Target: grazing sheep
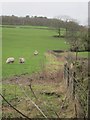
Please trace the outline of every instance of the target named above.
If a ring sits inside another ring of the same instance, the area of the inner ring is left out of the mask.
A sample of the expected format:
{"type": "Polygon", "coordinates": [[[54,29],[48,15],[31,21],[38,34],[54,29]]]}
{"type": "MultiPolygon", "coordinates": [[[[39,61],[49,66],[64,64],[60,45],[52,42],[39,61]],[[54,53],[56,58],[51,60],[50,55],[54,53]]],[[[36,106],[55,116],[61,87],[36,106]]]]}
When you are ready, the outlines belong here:
{"type": "Polygon", "coordinates": [[[66,60],[65,63],[66,67],[68,64],[68,62],[66,60]]]}
{"type": "Polygon", "coordinates": [[[19,63],[24,63],[25,61],[25,59],[23,58],[19,58],[19,63]]]}
{"type": "Polygon", "coordinates": [[[72,62],[70,65],[71,70],[72,69],[74,65],[73,64],[72,62]]]}
{"type": "Polygon", "coordinates": [[[36,50],[35,49],[34,55],[38,55],[38,51],[36,50]]]}
{"type": "Polygon", "coordinates": [[[8,59],[7,57],[6,63],[14,63],[15,59],[13,57],[9,57],[8,59]]]}

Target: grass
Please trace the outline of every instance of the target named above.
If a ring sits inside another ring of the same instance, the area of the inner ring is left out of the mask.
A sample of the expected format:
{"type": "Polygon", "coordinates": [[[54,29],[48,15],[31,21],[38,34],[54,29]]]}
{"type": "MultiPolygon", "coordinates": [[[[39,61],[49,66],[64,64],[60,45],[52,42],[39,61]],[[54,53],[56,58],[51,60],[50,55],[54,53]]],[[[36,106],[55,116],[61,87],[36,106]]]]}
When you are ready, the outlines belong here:
{"type": "MultiPolygon", "coordinates": [[[[42,69],[42,63],[46,63],[46,68],[47,66],[50,72],[54,70],[52,69],[58,69],[58,66],[63,64],[63,61],[57,61],[56,57],[52,55],[49,55],[45,52],[48,50],[53,50],[57,49],[66,50],[70,47],[68,45],[64,43],[66,39],[62,38],[58,38],[52,37],[56,34],[57,34],[55,30],[42,29],[39,27],[30,27],[30,29],[27,29],[27,25],[25,28],[16,26],[18,27],[12,28],[5,28],[4,26],[3,31],[2,47],[3,52],[2,56],[3,58],[2,63],[3,63],[2,67],[3,78],[8,78],[12,76],[17,75],[24,74],[22,73],[31,74],[34,72],[36,72],[42,69]],[[13,64],[6,64],[5,62],[8,57],[11,57],[12,55],[15,59],[15,63],[13,64]],[[19,64],[19,60],[18,62],[19,57],[24,57],[26,61],[25,64],[19,64]],[[38,56],[34,56],[33,54],[34,50],[38,50],[39,51],[39,55],[38,56]],[[46,54],[46,59],[45,57],[46,54]]],[[[56,85],[54,81],[54,84],[50,82],[50,85],[47,81],[43,81],[43,84],[37,84],[37,81],[32,84],[32,88],[34,91],[38,99],[37,101],[34,97],[34,96],[28,86],[25,86],[25,85],[21,83],[22,84],[22,88],[24,89],[26,94],[38,105],[40,106],[40,107],[45,113],[48,117],[48,118],[52,117],[53,118],[57,117],[54,111],[56,111],[61,116],[60,110],[62,101],[64,98],[65,94],[62,89],[61,85],[60,83],[60,87],[58,82],[56,85]],[[61,96],[59,97],[58,97],[54,95],[40,94],[46,91],[50,93],[53,92],[57,93],[61,96]]],[[[38,118],[43,116],[36,110],[36,108],[31,104],[30,99],[28,102],[28,99],[23,93],[18,84],[12,84],[10,80],[8,79],[8,84],[4,82],[2,86],[2,88],[3,94],[8,101],[12,104],[14,105],[24,113],[31,117],[36,117],[38,118]],[[17,99],[14,98],[17,97],[17,99]]],[[[4,100],[3,102],[2,100],[4,106],[6,109],[3,113],[4,115],[9,116],[13,116],[15,111],[12,111],[9,106],[9,110],[8,112],[8,107],[4,100]]],[[[88,53],[79,53],[79,55],[84,56],[88,55],[86,54],[88,53]]],[[[68,116],[63,114],[65,114],[65,111],[62,111],[63,115],[64,116],[68,116]]],[[[16,114],[17,115],[13,117],[15,117],[18,115],[16,114]]],[[[71,110],[73,113],[72,109],[71,110]]]]}
{"type": "Polygon", "coordinates": [[[0,27],[11,28],[37,28],[44,29],[48,29],[48,27],[44,26],[36,26],[24,25],[25,26],[21,25],[1,25],[0,27]]]}
{"type": "MultiPolygon", "coordinates": [[[[64,98],[63,97],[63,95],[59,98],[53,95],[51,96],[43,94],[40,94],[41,90],[42,92],[46,90],[46,87],[48,92],[49,92],[53,90],[55,91],[56,89],[54,85],[52,87],[51,83],[50,85],[46,85],[46,86],[42,84],[43,85],[34,84],[32,87],[38,99],[38,100],[34,98],[33,94],[31,92],[28,88],[28,86],[24,87],[23,85],[25,91],[28,96],[32,100],[44,111],[47,116],[48,114],[48,117],[57,117],[54,112],[55,111],[57,111],[58,112],[60,108],[60,99],[64,98]],[[37,90],[38,88],[38,92],[37,90]]],[[[5,93],[4,91],[3,94],[8,101],[13,105],[16,106],[17,104],[17,108],[21,111],[23,111],[23,113],[28,114],[26,113],[30,112],[29,116],[32,117],[32,116],[34,117],[38,114],[35,114],[39,112],[37,110],[34,106],[33,108],[33,105],[28,98],[27,98],[26,100],[26,98],[22,92],[19,86],[14,84],[3,84],[3,90],[6,89],[5,93]],[[20,101],[18,103],[18,100],[22,100],[20,101]],[[16,88],[16,93],[15,90],[15,86],[16,88]],[[30,101],[26,102],[28,100],[27,99],[30,101]],[[14,99],[17,98],[19,99],[14,99]],[[27,106],[26,104],[27,103],[27,106]]],[[[5,114],[7,116],[12,113],[13,116],[14,112],[15,111],[9,111],[11,110],[4,112],[3,110],[3,115],[5,114]]],[[[3,102],[3,105],[7,107],[8,108],[7,104],[4,100],[3,102]]],[[[41,115],[37,117],[42,117],[42,115],[41,115]]]]}
{"type": "MultiPolygon", "coordinates": [[[[69,46],[64,43],[65,39],[61,38],[55,38],[53,37],[56,33],[57,35],[56,31],[52,30],[40,29],[33,29],[33,27],[31,27],[31,29],[17,28],[4,28],[6,27],[2,28],[2,55],[3,59],[2,63],[2,72],[3,78],[7,78],[15,75],[19,75],[23,73],[31,74],[32,73],[41,70],[40,65],[41,61],[44,61],[45,63],[45,59],[44,55],[47,50],[64,49],[62,50],[68,49],[69,46]],[[11,57],[12,55],[15,59],[15,63],[13,64],[6,64],[5,62],[8,57],[11,57]],[[19,57],[24,57],[26,61],[25,64],[19,64],[18,59],[19,61],[19,57]],[[38,56],[34,56],[33,53],[36,50],[38,50],[39,54],[38,56]]],[[[35,28],[36,28],[36,26],[34,27],[35,28]]]]}
{"type": "Polygon", "coordinates": [[[90,53],[88,52],[79,52],[78,55],[82,57],[88,58],[90,53]]]}
{"type": "MultiPolygon", "coordinates": [[[[55,79],[52,81],[51,77],[47,78],[47,79],[45,78],[40,80],[39,78],[37,80],[37,76],[32,76],[32,81],[33,79],[31,86],[32,84],[32,88],[35,94],[38,99],[35,98],[31,91],[29,87],[28,79],[24,76],[26,78],[20,78],[21,80],[20,82],[18,77],[19,84],[21,84],[23,89],[28,96],[28,97],[25,96],[21,88],[17,83],[16,85],[15,79],[12,78],[8,79],[5,81],[3,83],[3,94],[7,100],[19,110],[23,112],[24,114],[29,116],[31,118],[39,118],[44,117],[41,114],[31,102],[30,99],[34,101],[40,108],[48,118],[57,118],[56,112],[60,117],[64,111],[63,110],[61,114],[61,110],[62,100],[64,100],[65,96],[65,89],[61,83],[61,79],[63,78],[59,78],[60,82],[58,81],[56,82],[54,81],[55,79]],[[5,88],[6,90],[5,92],[4,90],[5,88]],[[28,85],[24,84],[27,83],[28,85]]],[[[51,68],[49,72],[49,73],[53,71],[54,68],[60,64],[61,65],[63,64],[57,60],[56,57],[49,53],[46,53],[46,67],[51,66],[53,66],[54,67],[49,67],[51,68]],[[54,66],[52,65],[56,64],[56,66],[54,66]]],[[[5,101],[3,101],[3,109],[4,107],[3,113],[3,117],[8,117],[12,118],[17,116],[18,117],[20,117],[20,115],[16,113],[16,116],[15,115],[15,111],[11,108],[9,107],[5,101]]],[[[42,75],[38,76],[40,77],[42,75]]],[[[57,77],[58,79],[58,76],[57,77]]]]}

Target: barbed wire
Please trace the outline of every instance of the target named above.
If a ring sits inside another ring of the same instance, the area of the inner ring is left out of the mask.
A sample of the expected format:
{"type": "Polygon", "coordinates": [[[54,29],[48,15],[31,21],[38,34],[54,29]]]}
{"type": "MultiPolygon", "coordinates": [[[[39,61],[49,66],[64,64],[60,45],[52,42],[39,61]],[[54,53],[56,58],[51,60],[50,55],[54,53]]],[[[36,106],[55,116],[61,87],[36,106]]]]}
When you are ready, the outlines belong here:
{"type": "MultiPolygon", "coordinates": [[[[72,83],[76,85],[74,85],[75,87],[74,91],[76,92],[74,92],[75,96],[74,100],[78,97],[75,97],[79,95],[79,93],[81,93],[85,95],[83,96],[86,96],[84,99],[87,99],[87,95],[86,91],[87,93],[88,85],[87,85],[85,89],[85,87],[82,83],[81,85],[79,79],[81,78],[78,79],[76,75],[75,71],[72,71],[69,67],[69,66],[64,65],[64,79],[69,80],[69,87],[70,85],[70,81],[72,81],[72,83]],[[74,74],[75,73],[75,76],[73,76],[74,74]],[[68,76],[69,76],[69,77],[68,78],[68,76]],[[84,93],[82,93],[82,92],[83,92],[84,93]]],[[[86,108],[84,107],[87,107],[83,105],[84,101],[79,98],[77,99],[81,106],[83,110],[84,116],[85,118],[86,114],[86,110],[85,112],[86,108]]],[[[87,80],[87,79],[86,78],[86,80],[87,80]]],[[[67,80],[67,82],[68,82],[68,81],[67,80]]],[[[76,106],[75,105],[75,107],[76,107],[76,106]]]]}

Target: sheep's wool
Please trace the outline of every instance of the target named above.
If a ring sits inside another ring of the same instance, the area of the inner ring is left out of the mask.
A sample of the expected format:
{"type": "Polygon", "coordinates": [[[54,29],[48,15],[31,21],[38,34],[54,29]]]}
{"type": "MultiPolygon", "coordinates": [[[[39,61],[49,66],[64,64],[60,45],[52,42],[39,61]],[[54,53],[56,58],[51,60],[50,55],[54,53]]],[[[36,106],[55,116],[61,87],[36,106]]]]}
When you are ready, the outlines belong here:
{"type": "Polygon", "coordinates": [[[8,58],[7,57],[6,63],[13,63],[14,62],[14,58],[12,57],[8,58]]]}

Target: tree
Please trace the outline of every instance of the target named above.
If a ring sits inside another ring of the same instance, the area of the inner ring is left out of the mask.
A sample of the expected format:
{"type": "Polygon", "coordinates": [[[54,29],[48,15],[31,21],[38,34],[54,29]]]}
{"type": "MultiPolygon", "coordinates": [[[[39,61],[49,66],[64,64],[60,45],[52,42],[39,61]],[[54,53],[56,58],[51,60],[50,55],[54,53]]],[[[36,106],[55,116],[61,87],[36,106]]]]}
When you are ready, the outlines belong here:
{"type": "Polygon", "coordinates": [[[62,15],[64,16],[61,16],[61,19],[64,23],[64,25],[63,25],[66,30],[66,35],[67,37],[67,32],[69,27],[70,27],[71,24],[67,24],[71,21],[72,21],[71,17],[66,15],[62,15]]]}
{"type": "Polygon", "coordinates": [[[78,22],[74,19],[66,15],[62,15],[64,16],[58,16],[54,19],[56,19],[55,29],[56,28],[58,32],[58,36],[61,37],[62,36],[61,33],[61,28],[63,28],[67,31],[66,32],[65,36],[67,36],[68,32],[68,30],[71,31],[69,30],[73,31],[71,30],[77,30],[79,27],[78,22]]]}
{"type": "Polygon", "coordinates": [[[85,51],[89,51],[90,50],[89,45],[89,39],[88,28],[84,27],[80,30],[81,32],[81,39],[82,37],[83,46],[85,51]]]}
{"type": "Polygon", "coordinates": [[[70,31],[72,30],[68,31],[67,40],[69,42],[70,46],[70,50],[76,52],[76,59],[77,61],[78,52],[81,51],[89,51],[88,44],[89,41],[88,36],[88,29],[84,27],[82,27],[78,30],[75,30],[77,29],[70,31]]]}
{"type": "Polygon", "coordinates": [[[64,22],[61,18],[61,16],[58,16],[53,19],[57,22],[53,23],[56,24],[53,26],[57,29],[58,37],[61,37],[62,36],[61,32],[62,30],[60,29],[64,28],[64,22]]]}
{"type": "Polygon", "coordinates": [[[29,15],[26,15],[26,18],[29,18],[29,15]]]}

